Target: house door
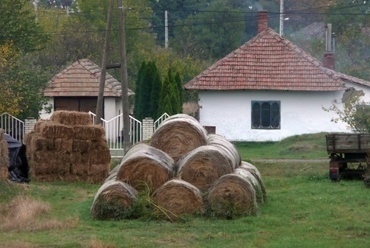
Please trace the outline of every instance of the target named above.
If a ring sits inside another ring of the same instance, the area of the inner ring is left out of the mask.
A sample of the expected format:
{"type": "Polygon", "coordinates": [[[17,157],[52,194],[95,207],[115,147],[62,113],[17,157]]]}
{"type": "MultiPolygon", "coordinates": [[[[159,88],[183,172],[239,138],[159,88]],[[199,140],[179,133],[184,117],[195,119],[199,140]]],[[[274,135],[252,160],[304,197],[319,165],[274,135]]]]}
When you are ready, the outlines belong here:
{"type": "Polygon", "coordinates": [[[96,112],[96,108],[97,98],[95,97],[57,97],[59,98],[54,98],[54,111],[61,110],[77,111],[84,112],[88,112],[90,111],[94,113],[96,112]]]}

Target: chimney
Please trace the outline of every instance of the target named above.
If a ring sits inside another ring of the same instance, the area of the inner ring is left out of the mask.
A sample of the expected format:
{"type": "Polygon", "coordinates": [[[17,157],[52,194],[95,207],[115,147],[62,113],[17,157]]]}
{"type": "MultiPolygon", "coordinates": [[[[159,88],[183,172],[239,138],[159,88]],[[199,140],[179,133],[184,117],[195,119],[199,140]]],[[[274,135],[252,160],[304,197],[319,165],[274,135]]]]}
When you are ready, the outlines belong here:
{"type": "Polygon", "coordinates": [[[268,27],[268,12],[265,10],[260,10],[262,11],[258,11],[258,33],[259,33],[267,29],[268,27]]]}
{"type": "Polygon", "coordinates": [[[334,70],[335,66],[335,62],[334,49],[332,35],[332,24],[327,24],[326,29],[326,43],[323,61],[323,66],[329,69],[330,69],[334,70]]]}

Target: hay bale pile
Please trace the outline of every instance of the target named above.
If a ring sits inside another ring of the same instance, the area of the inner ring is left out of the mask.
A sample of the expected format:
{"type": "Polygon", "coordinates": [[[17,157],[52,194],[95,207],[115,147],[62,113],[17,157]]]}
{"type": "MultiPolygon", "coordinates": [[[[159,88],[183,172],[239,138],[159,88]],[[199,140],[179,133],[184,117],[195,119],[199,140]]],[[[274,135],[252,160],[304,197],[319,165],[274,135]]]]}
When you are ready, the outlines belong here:
{"type": "Polygon", "coordinates": [[[7,141],[4,138],[4,130],[2,129],[0,129],[0,180],[6,180],[8,177],[9,158],[9,153],[7,141]]]}
{"type": "MultiPolygon", "coordinates": [[[[258,204],[264,203],[266,199],[266,193],[260,173],[255,166],[241,160],[240,155],[234,145],[221,136],[207,133],[205,129],[192,117],[182,114],[169,117],[155,132],[149,144],[137,144],[126,153],[120,164],[111,171],[105,182],[117,182],[127,184],[138,192],[149,196],[153,205],[153,213],[161,213],[171,220],[175,220],[180,216],[192,214],[212,214],[217,216],[228,217],[244,215],[255,215],[258,211],[258,204]]],[[[130,205],[124,205],[126,212],[135,207],[138,198],[133,197],[130,205]]],[[[99,196],[103,191],[99,190],[94,198],[106,202],[100,206],[109,205],[109,201],[99,196]]],[[[93,203],[91,210],[93,218],[99,215],[93,203]]],[[[110,210],[118,209],[122,213],[122,209],[111,206],[110,210]]],[[[126,195],[124,195],[122,201],[126,203],[126,195]]],[[[117,196],[122,189],[118,189],[117,196]]]]}
{"type": "Polygon", "coordinates": [[[39,120],[35,125],[33,130],[26,135],[25,142],[27,149],[27,157],[29,165],[31,178],[37,181],[50,181],[59,180],[71,182],[79,182],[96,183],[103,182],[108,175],[110,164],[110,153],[105,136],[105,132],[103,127],[99,125],[93,125],[90,117],[88,113],[72,111],[55,111],[49,120],[39,120]]]}

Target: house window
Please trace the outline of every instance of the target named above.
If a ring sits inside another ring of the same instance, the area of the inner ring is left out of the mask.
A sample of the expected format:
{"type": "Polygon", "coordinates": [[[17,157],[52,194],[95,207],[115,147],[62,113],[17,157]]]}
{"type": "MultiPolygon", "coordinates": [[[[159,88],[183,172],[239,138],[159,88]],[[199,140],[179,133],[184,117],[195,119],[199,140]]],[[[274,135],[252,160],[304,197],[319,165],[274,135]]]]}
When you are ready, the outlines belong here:
{"type": "Polygon", "coordinates": [[[280,129],[280,101],[252,101],[252,129],[280,129]]]}

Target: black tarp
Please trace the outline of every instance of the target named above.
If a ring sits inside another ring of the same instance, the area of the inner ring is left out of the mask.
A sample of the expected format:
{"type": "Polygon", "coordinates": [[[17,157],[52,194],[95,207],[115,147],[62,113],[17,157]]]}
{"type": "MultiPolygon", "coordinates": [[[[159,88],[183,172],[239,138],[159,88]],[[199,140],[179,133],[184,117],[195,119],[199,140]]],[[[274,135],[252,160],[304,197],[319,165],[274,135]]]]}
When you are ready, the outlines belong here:
{"type": "Polygon", "coordinates": [[[8,144],[9,156],[9,179],[15,182],[29,182],[28,175],[28,164],[26,154],[26,146],[20,142],[9,135],[8,134],[4,134],[4,138],[7,142],[8,144]]]}

